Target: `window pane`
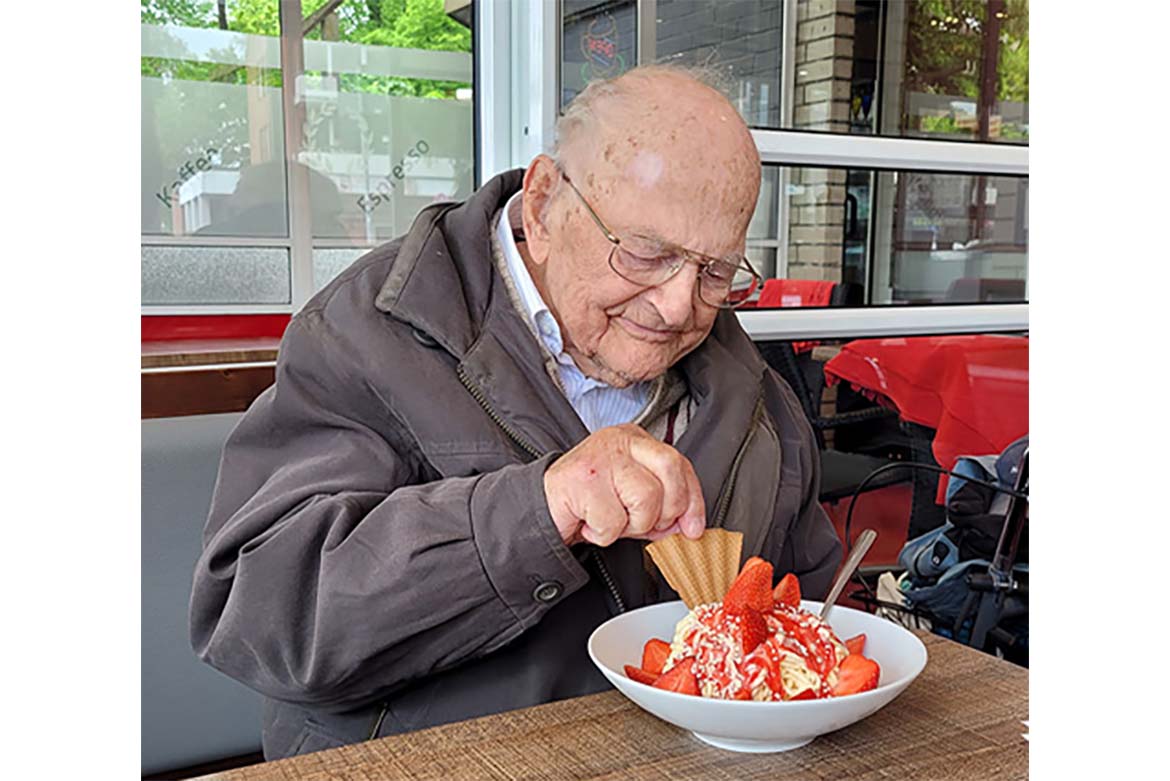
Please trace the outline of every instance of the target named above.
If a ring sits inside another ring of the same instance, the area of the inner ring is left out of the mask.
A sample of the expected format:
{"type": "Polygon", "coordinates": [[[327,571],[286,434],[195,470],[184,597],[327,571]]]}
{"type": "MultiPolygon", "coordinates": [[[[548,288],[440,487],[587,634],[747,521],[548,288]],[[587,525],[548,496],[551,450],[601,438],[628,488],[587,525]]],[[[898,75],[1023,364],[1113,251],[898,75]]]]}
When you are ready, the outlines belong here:
{"type": "Polygon", "coordinates": [[[909,0],[900,3],[877,0],[800,0],[795,55],[793,128],[803,130],[1016,143],[1028,143],[1028,0],[909,0]]]}
{"type": "Polygon", "coordinates": [[[593,0],[563,0],[562,107],[591,79],[616,76],[637,62],[671,62],[710,66],[719,71],[718,83],[752,127],[1027,144],[1029,123],[1028,0],[797,0],[793,52],[785,66],[781,0],[658,0],[654,5],[654,51],[636,52],[637,3],[593,0]]]}
{"type": "Polygon", "coordinates": [[[142,249],[142,304],[147,305],[272,304],[288,304],[291,300],[291,284],[289,254],[286,248],[257,247],[158,246],[145,244],[142,249]]]}
{"type": "MultiPolygon", "coordinates": [[[[765,166],[777,170],[782,178],[788,229],[779,242],[781,248],[773,277],[784,280],[816,281],[849,285],[837,295],[852,304],[917,304],[1026,301],[1028,236],[1027,179],[1019,177],[765,166]]],[[[764,282],[759,306],[825,305],[824,296],[809,298],[814,287],[827,296],[830,287],[764,282]],[[798,288],[807,294],[798,301],[798,288]]]]}
{"type": "Polygon", "coordinates": [[[747,237],[749,241],[756,239],[777,239],[777,221],[779,192],[780,168],[773,166],[764,166],[762,171],[760,192],[756,208],[748,228],[747,237]]]}
{"type": "Polygon", "coordinates": [[[435,201],[468,197],[473,186],[472,69],[471,30],[445,15],[442,0],[416,0],[406,4],[347,1],[339,5],[304,32],[304,74],[297,85],[299,120],[302,131],[295,156],[306,172],[314,239],[344,238],[373,244],[405,233],[419,210],[435,201]]]}
{"type": "Polygon", "coordinates": [[[142,92],[142,233],[151,234],[278,237],[287,235],[286,200],[280,55],[276,2],[227,2],[221,19],[216,4],[155,0],[142,6],[141,88],[142,92]]]}
{"type": "Polygon", "coordinates": [[[360,257],[370,251],[365,248],[313,248],[313,272],[314,292],[318,291],[360,257]]]}
{"type": "Polygon", "coordinates": [[[561,93],[561,107],[566,106],[591,80],[616,76],[636,65],[636,0],[562,0],[561,93]]]}
{"type": "Polygon", "coordinates": [[[749,125],[755,127],[780,127],[781,92],[780,87],[782,33],[781,22],[781,3],[774,0],[722,0],[718,2],[698,2],[694,0],[658,0],[656,7],[656,45],[654,61],[696,65],[708,63],[720,69],[723,89],[733,101],[749,125]]]}

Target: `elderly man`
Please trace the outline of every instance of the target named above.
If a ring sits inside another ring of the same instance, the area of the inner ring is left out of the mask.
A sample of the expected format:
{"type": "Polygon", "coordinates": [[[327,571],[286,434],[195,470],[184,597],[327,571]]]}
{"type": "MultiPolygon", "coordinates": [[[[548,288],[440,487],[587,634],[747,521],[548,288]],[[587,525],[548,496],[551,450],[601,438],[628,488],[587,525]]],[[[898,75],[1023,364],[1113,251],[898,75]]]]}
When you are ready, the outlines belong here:
{"type": "Polygon", "coordinates": [[[760,183],[760,162],[750,133],[726,98],[683,71],[651,66],[587,88],[560,122],[556,153],[494,178],[463,204],[435,204],[419,214],[408,234],[364,256],[310,301],[292,321],[282,341],[275,385],[258,398],[227,442],[194,585],[190,626],[195,650],[205,661],[265,695],[264,754],[276,758],[601,690],[608,686],[586,657],[586,638],[597,625],[621,611],[676,596],[644,560],[645,540],[677,532],[696,538],[707,525],[742,531],[745,550],[799,576],[805,594],[821,596],[839,563],[841,546],[818,501],[818,457],[811,431],[791,390],[764,363],[729,307],[759,280],[741,255],[760,183]]]}

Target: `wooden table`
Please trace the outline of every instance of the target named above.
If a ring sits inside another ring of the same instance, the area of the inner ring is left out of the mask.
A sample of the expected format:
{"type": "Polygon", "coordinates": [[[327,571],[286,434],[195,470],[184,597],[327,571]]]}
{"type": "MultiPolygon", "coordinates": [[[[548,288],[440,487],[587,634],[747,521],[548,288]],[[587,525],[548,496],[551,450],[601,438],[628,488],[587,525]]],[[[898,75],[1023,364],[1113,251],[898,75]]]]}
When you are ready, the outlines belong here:
{"type": "Polygon", "coordinates": [[[864,721],[821,737],[802,748],[780,754],[737,754],[709,747],[685,731],[649,715],[615,691],[513,711],[204,777],[221,781],[276,779],[304,781],[394,779],[780,779],[1025,779],[1028,775],[1028,747],[1021,722],[1028,719],[1028,671],[931,634],[921,633],[930,657],[924,672],[898,699],[864,721]]]}

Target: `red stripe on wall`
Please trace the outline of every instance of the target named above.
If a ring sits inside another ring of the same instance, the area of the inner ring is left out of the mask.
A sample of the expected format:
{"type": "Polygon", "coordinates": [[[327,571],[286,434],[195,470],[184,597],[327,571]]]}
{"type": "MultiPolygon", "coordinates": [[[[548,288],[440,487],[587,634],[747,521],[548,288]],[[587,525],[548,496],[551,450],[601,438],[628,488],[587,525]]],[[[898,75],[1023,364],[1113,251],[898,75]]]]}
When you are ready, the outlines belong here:
{"type": "Polygon", "coordinates": [[[141,342],[188,340],[266,338],[281,338],[291,318],[289,314],[256,314],[252,315],[142,315],[141,320],[141,342]]]}

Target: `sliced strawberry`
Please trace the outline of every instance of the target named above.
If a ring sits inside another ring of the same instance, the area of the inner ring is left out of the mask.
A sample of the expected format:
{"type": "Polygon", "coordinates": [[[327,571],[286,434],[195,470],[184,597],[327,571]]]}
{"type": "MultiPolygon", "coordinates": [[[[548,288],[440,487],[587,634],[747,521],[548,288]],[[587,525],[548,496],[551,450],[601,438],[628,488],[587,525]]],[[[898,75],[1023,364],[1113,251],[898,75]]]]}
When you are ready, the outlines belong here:
{"type": "Polygon", "coordinates": [[[743,651],[745,656],[752,653],[759,645],[767,640],[770,635],[766,621],[762,613],[748,607],[734,614],[741,623],[743,651]]]}
{"type": "Polygon", "coordinates": [[[832,691],[832,696],[842,696],[861,692],[873,689],[877,687],[880,675],[880,667],[876,662],[858,654],[851,654],[842,661],[837,670],[838,680],[832,691]]]}
{"type": "Polygon", "coordinates": [[[772,593],[772,598],[774,602],[787,605],[793,607],[800,607],[801,595],[799,582],[794,574],[788,573],[781,580],[772,593]]]}
{"type": "Polygon", "coordinates": [[[656,675],[661,674],[671,650],[670,644],[657,638],[653,638],[644,645],[641,668],[656,675]]]}
{"type": "Polygon", "coordinates": [[[696,676],[693,671],[693,660],[685,659],[658,678],[652,685],[661,689],[699,696],[700,692],[696,676]]]}
{"type": "Polygon", "coordinates": [[[638,682],[649,685],[654,685],[659,676],[643,669],[626,664],[624,668],[627,677],[638,682]]]}
{"type": "Polygon", "coordinates": [[[749,558],[724,597],[723,604],[728,611],[738,613],[746,606],[762,613],[770,610],[773,604],[772,595],[772,583],[773,569],[771,564],[758,557],[749,558]]]}
{"type": "Polygon", "coordinates": [[[846,639],[844,643],[850,655],[859,655],[863,653],[866,640],[866,635],[863,633],[852,638],[846,639]]]}

